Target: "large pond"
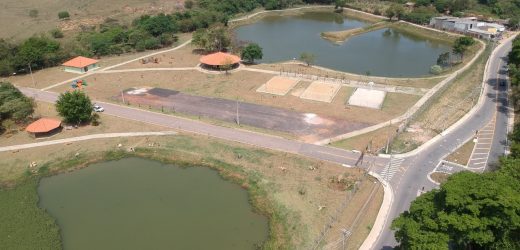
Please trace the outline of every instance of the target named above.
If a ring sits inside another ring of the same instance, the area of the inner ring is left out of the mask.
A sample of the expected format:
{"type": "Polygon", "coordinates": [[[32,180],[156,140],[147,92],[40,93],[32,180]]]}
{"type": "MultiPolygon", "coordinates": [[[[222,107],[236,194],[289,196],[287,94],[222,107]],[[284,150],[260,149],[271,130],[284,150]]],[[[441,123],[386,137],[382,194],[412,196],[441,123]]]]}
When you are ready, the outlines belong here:
{"type": "Polygon", "coordinates": [[[40,197],[40,206],[47,210],[56,219],[61,230],[64,248],[69,249],[253,249],[266,240],[268,233],[268,222],[266,217],[256,214],[248,201],[248,193],[239,186],[221,178],[216,171],[207,168],[197,167],[182,168],[140,158],[128,158],[121,160],[95,164],[81,170],[42,179],[38,190],[40,197]]]}
{"type": "Polygon", "coordinates": [[[315,64],[332,69],[360,74],[365,74],[394,77],[412,77],[428,75],[430,67],[435,64],[439,54],[450,51],[450,44],[432,40],[395,29],[382,29],[352,37],[342,44],[335,44],[320,37],[321,32],[343,30],[360,27],[368,24],[338,14],[323,12],[312,12],[295,16],[269,16],[261,19],[255,23],[238,27],[235,31],[238,40],[256,42],[263,48],[264,56],[262,62],[270,63],[290,60],[298,57],[303,52],[313,53],[316,57],[315,64]]]}

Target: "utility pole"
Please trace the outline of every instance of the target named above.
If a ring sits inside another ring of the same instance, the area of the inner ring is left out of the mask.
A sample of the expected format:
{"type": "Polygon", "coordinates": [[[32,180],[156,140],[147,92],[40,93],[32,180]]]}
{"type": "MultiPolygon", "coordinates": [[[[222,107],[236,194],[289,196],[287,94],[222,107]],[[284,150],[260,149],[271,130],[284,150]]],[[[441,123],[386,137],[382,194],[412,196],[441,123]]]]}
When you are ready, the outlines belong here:
{"type": "Polygon", "coordinates": [[[28,67],[29,67],[30,74],[32,81],[34,87],[36,87],[36,85],[32,72],[31,63],[28,63],[28,67]]]}
{"type": "Polygon", "coordinates": [[[241,126],[240,125],[239,114],[239,106],[238,97],[236,100],[236,119],[237,125],[241,126]]]}
{"type": "Polygon", "coordinates": [[[346,246],[346,240],[351,234],[352,233],[348,230],[344,228],[340,231],[342,231],[342,237],[343,235],[342,242],[342,249],[345,250],[346,246]]]}

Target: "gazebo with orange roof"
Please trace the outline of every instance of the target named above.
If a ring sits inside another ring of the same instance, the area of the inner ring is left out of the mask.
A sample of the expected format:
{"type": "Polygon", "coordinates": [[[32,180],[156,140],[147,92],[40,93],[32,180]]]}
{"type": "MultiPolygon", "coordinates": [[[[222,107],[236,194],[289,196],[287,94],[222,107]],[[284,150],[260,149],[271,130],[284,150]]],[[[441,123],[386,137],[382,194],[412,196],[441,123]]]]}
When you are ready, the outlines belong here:
{"type": "Polygon", "coordinates": [[[97,65],[98,61],[97,60],[81,56],[78,56],[62,64],[62,66],[66,66],[64,70],[67,72],[76,73],[85,73],[88,71],[93,70],[100,67],[97,65]]]}
{"type": "Polygon", "coordinates": [[[229,65],[233,68],[234,68],[239,65],[241,59],[237,56],[232,54],[221,52],[217,52],[201,57],[200,61],[202,66],[206,68],[215,69],[220,69],[224,66],[229,65]]]}
{"type": "Polygon", "coordinates": [[[47,118],[41,118],[26,127],[26,131],[34,136],[34,137],[45,136],[57,131],[57,130],[61,128],[61,121],[55,119],[47,118]]]}

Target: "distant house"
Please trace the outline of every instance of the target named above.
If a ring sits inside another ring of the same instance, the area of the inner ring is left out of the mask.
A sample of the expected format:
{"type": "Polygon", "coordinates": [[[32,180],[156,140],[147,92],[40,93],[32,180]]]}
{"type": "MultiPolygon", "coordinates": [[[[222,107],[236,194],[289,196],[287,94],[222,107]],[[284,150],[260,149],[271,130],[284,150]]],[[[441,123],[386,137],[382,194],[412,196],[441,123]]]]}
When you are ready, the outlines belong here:
{"type": "Polygon", "coordinates": [[[461,18],[445,16],[440,17],[433,17],[430,21],[430,26],[437,29],[455,32],[471,35],[479,38],[486,39],[492,39],[498,37],[505,31],[505,27],[501,24],[484,22],[479,22],[476,17],[467,17],[461,18]]]}
{"type": "Polygon", "coordinates": [[[77,57],[72,59],[62,64],[65,68],[64,67],[64,71],[74,73],[79,73],[81,74],[99,68],[98,64],[97,66],[98,61],[94,59],[93,59],[80,56],[77,57]]]}

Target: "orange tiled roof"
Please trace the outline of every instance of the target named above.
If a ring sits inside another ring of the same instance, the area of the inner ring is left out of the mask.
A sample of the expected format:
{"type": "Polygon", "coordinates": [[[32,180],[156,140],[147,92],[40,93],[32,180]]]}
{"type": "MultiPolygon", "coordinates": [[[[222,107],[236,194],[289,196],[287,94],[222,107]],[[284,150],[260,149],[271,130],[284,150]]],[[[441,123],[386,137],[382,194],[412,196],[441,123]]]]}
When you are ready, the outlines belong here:
{"type": "Polygon", "coordinates": [[[49,118],[42,118],[32,123],[28,126],[27,125],[26,131],[32,133],[43,133],[51,131],[57,128],[61,125],[61,121],[49,118]]]}
{"type": "Polygon", "coordinates": [[[224,65],[228,63],[235,64],[240,62],[240,57],[230,54],[222,52],[219,52],[211,54],[201,57],[200,62],[207,65],[216,66],[220,66],[224,65]]]}
{"type": "Polygon", "coordinates": [[[72,67],[81,68],[94,64],[98,62],[97,60],[80,56],[77,57],[72,59],[62,64],[64,66],[72,67]]]}

